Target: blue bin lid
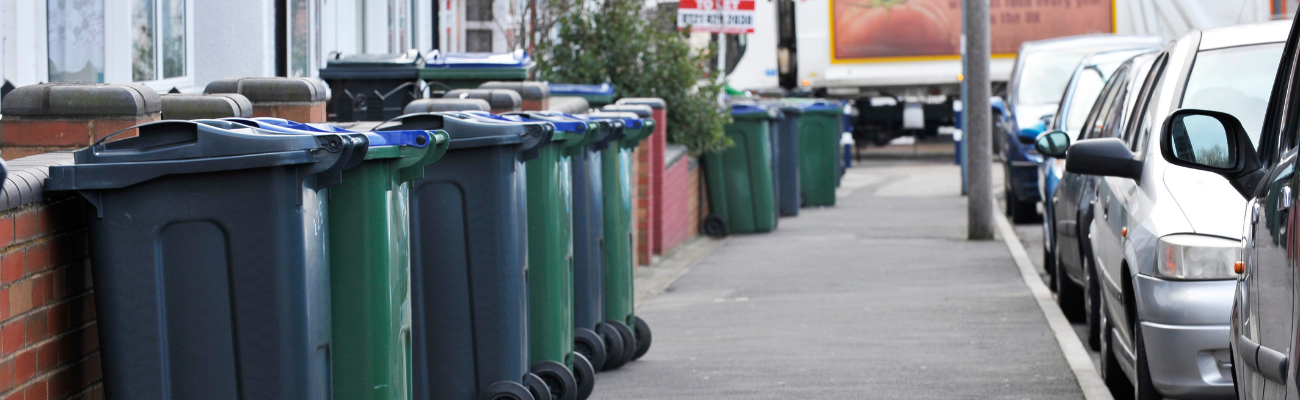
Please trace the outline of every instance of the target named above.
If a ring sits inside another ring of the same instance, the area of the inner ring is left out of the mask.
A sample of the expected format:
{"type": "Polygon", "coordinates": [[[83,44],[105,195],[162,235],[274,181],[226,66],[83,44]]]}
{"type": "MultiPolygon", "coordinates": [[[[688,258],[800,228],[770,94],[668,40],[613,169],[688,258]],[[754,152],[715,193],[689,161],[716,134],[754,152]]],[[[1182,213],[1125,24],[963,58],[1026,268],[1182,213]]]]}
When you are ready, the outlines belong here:
{"type": "Polygon", "coordinates": [[[253,126],[262,129],[284,133],[312,134],[319,133],[362,133],[368,137],[370,147],[389,146],[408,146],[420,148],[426,147],[429,143],[430,134],[426,131],[412,130],[366,132],[355,132],[327,124],[309,124],[277,118],[262,117],[249,119],[239,118],[228,118],[223,120],[231,121],[253,126]]]}
{"type": "Polygon", "coordinates": [[[766,108],[753,105],[745,104],[733,104],[730,111],[732,115],[754,114],[755,113],[768,114],[768,110],[766,108]]]}
{"type": "Polygon", "coordinates": [[[534,62],[526,52],[519,50],[507,53],[443,53],[438,50],[431,50],[425,58],[425,68],[491,68],[514,67],[525,67],[534,62]]]}
{"type": "Polygon", "coordinates": [[[552,96],[561,95],[614,95],[614,88],[608,83],[596,84],[577,84],[555,83],[549,83],[550,90],[552,96]]]}

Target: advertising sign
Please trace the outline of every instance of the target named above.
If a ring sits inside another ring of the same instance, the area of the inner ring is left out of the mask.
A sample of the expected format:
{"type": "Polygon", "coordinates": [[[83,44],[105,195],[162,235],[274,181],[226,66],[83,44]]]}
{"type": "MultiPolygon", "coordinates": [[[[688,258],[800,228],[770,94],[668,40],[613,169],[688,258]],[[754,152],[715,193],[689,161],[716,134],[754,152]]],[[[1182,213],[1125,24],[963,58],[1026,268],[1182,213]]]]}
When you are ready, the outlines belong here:
{"type": "Polygon", "coordinates": [[[754,32],[754,20],[755,0],[681,0],[678,11],[677,22],[678,29],[685,29],[689,27],[692,31],[699,32],[734,34],[745,34],[754,32]]]}
{"type": "MultiPolygon", "coordinates": [[[[832,61],[836,63],[954,59],[959,58],[962,20],[962,0],[830,0],[832,61]]],[[[1022,42],[1081,34],[1114,32],[1114,0],[989,0],[991,52],[996,56],[1009,56],[1017,52],[1022,42]]]]}

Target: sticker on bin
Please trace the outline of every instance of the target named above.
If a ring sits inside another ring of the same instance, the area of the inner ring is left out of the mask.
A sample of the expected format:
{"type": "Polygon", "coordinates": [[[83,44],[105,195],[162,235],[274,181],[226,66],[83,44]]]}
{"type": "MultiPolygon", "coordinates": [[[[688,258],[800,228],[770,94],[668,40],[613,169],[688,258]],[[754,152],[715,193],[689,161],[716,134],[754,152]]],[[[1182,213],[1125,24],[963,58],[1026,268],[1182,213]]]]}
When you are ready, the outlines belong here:
{"type": "Polygon", "coordinates": [[[406,146],[423,148],[429,145],[432,133],[428,131],[416,130],[365,132],[354,132],[331,125],[325,124],[308,124],[276,118],[263,118],[250,119],[236,118],[228,118],[223,120],[240,123],[262,129],[285,133],[313,134],[320,133],[362,133],[368,138],[370,147],[389,146],[406,146]]]}
{"type": "Polygon", "coordinates": [[[510,67],[521,67],[532,63],[531,57],[521,49],[508,53],[444,53],[438,50],[431,50],[425,58],[426,68],[432,67],[443,68],[477,68],[510,67]]]}

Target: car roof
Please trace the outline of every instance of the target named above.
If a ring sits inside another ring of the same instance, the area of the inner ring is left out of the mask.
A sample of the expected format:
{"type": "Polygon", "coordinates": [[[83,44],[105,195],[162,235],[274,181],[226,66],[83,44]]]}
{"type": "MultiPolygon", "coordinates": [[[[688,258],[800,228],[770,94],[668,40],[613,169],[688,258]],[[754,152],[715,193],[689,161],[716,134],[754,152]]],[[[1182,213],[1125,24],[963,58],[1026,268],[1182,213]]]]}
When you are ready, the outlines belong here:
{"type": "Polygon", "coordinates": [[[1043,52],[1077,49],[1095,49],[1100,50],[1112,48],[1158,47],[1164,44],[1164,40],[1157,36],[1102,34],[1088,34],[1033,41],[1027,41],[1022,44],[1019,55],[1043,52]]]}
{"type": "Polygon", "coordinates": [[[1089,66],[1093,66],[1110,63],[1123,62],[1136,56],[1149,53],[1155,53],[1159,51],[1159,48],[1153,47],[1154,48],[1134,49],[1129,49],[1106,51],[1093,54],[1080,63],[1080,69],[1089,66]]]}
{"type": "Polygon", "coordinates": [[[1210,50],[1222,48],[1265,43],[1282,42],[1286,41],[1292,25],[1292,20],[1281,20],[1254,24],[1246,24],[1201,30],[1201,40],[1199,50],[1210,50]]]}

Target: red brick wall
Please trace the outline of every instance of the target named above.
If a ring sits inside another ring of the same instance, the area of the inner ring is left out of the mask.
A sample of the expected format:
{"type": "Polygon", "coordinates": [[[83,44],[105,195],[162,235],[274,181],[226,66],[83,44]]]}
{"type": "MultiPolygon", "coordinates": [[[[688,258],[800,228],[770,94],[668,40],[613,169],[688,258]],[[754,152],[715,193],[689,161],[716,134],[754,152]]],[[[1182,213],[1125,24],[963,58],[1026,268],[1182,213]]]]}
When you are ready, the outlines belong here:
{"type": "Polygon", "coordinates": [[[637,222],[638,233],[637,259],[639,264],[646,265],[651,263],[654,255],[662,254],[667,249],[662,242],[662,208],[664,164],[667,120],[665,109],[654,109],[653,116],[655,123],[654,131],[637,149],[635,155],[635,163],[640,169],[636,176],[637,189],[635,201],[635,218],[637,222]]]}
{"type": "MultiPolygon", "coordinates": [[[[86,147],[107,135],[140,124],[160,120],[160,114],[155,114],[117,118],[104,118],[93,120],[34,119],[24,118],[20,116],[8,116],[0,120],[0,156],[8,160],[60,150],[71,150],[86,147]]],[[[118,135],[114,139],[135,136],[137,132],[133,130],[118,135]]]]}
{"type": "Polygon", "coordinates": [[[326,106],[326,102],[320,101],[321,102],[303,103],[254,103],[253,117],[257,118],[262,117],[280,118],[303,123],[322,123],[327,122],[326,106]]]}
{"type": "Polygon", "coordinates": [[[48,196],[41,189],[41,180],[47,175],[46,164],[70,162],[70,156],[50,154],[16,160],[10,163],[10,173],[3,190],[8,200],[0,204],[7,207],[0,214],[0,323],[0,400],[103,399],[99,348],[85,218],[86,204],[81,198],[63,194],[48,196]]]}
{"type": "Polygon", "coordinates": [[[697,233],[700,222],[700,169],[697,161],[689,156],[683,156],[665,170],[663,176],[663,192],[661,214],[662,230],[661,234],[663,251],[666,252],[690,239],[697,233]]]}

